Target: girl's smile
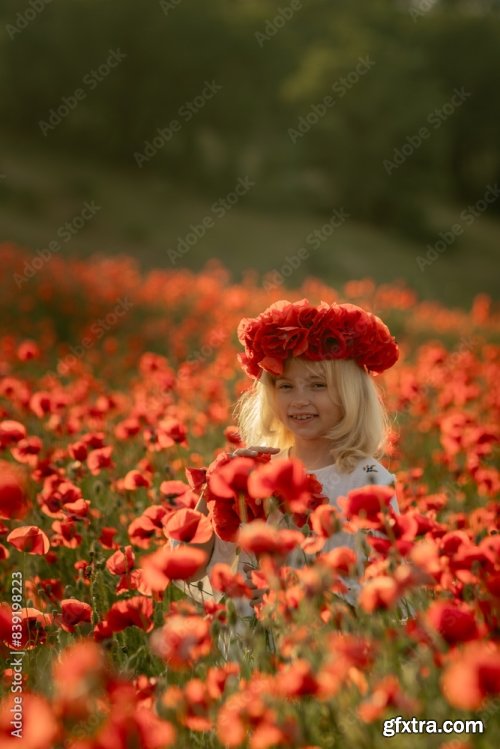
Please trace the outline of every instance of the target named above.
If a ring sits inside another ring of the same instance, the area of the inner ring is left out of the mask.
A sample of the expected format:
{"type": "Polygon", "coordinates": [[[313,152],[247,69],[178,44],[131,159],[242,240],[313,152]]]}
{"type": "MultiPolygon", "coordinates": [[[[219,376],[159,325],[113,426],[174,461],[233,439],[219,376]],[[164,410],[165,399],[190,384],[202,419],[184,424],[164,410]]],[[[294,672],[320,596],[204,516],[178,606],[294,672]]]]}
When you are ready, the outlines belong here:
{"type": "Polygon", "coordinates": [[[278,416],[283,423],[294,435],[296,440],[323,440],[341,418],[340,408],[332,398],[327,382],[322,374],[311,371],[311,364],[299,359],[292,359],[287,364],[283,376],[277,378],[275,382],[275,402],[278,416]]]}

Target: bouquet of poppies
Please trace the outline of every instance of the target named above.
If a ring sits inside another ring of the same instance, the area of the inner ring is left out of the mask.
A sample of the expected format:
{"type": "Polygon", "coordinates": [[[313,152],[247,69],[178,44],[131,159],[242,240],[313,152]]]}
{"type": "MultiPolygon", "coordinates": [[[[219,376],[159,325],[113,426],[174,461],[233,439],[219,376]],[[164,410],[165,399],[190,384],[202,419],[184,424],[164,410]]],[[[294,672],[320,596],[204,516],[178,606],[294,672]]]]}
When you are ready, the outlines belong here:
{"type": "Polygon", "coordinates": [[[327,498],[323,496],[321,485],[314,476],[306,473],[302,464],[295,459],[280,459],[270,462],[269,454],[262,454],[255,457],[242,457],[232,458],[223,453],[209,466],[206,476],[205,495],[215,533],[223,540],[234,542],[237,537],[241,524],[259,520],[266,520],[272,508],[291,515],[294,523],[298,527],[305,525],[312,511],[318,506],[327,502],[327,498]]]}

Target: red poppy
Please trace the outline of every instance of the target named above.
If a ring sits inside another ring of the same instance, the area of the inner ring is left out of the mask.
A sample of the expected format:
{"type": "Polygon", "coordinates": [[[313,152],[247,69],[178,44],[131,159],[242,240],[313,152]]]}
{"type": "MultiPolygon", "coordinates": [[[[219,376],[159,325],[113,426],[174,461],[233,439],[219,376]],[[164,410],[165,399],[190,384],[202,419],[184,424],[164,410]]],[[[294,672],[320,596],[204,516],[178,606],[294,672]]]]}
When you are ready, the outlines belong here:
{"type": "Polygon", "coordinates": [[[74,749],[127,749],[132,746],[144,749],[164,749],[175,743],[176,733],[171,723],[159,717],[151,710],[144,706],[132,684],[127,681],[115,679],[109,694],[109,705],[105,705],[106,715],[92,740],[91,746],[84,738],[85,743],[79,742],[74,744],[74,749]]]}
{"type": "Polygon", "coordinates": [[[29,509],[29,505],[26,490],[26,481],[25,474],[19,468],[4,460],[0,460],[0,518],[6,519],[21,518],[25,517],[29,509]]]}
{"type": "Polygon", "coordinates": [[[135,555],[132,547],[130,545],[123,547],[123,550],[119,549],[114,552],[106,561],[106,567],[111,574],[118,575],[123,575],[129,572],[133,569],[135,562],[135,555]]]}
{"type": "Polygon", "coordinates": [[[83,710],[84,717],[92,706],[92,702],[87,699],[97,692],[107,676],[108,669],[103,649],[94,640],[83,638],[64,648],[52,662],[51,668],[55,693],[59,704],[67,711],[83,710]]]}
{"type": "Polygon", "coordinates": [[[27,433],[24,425],[18,421],[10,420],[0,421],[0,449],[3,449],[13,443],[16,443],[25,438],[27,433]]]}
{"type": "Polygon", "coordinates": [[[31,554],[35,554],[46,555],[50,548],[50,543],[48,538],[44,532],[36,526],[22,526],[11,531],[7,537],[7,541],[11,543],[16,548],[21,551],[31,554]]]}
{"type": "Polygon", "coordinates": [[[200,512],[186,508],[177,510],[166,516],[163,522],[164,535],[168,538],[182,541],[187,543],[200,544],[207,542],[213,534],[212,526],[208,518],[200,512]]]}
{"type": "Polygon", "coordinates": [[[476,639],[481,635],[473,611],[467,604],[456,601],[434,601],[426,612],[426,621],[431,628],[437,631],[446,642],[451,645],[458,643],[476,639]]]}
{"type": "Polygon", "coordinates": [[[42,440],[36,436],[32,436],[20,440],[16,445],[11,448],[11,455],[20,463],[24,463],[33,467],[37,465],[39,455],[43,446],[42,440]]]}
{"type": "Polygon", "coordinates": [[[150,539],[156,535],[159,536],[163,529],[162,521],[167,512],[165,508],[159,505],[154,505],[146,508],[142,515],[131,522],[127,530],[130,541],[136,546],[143,548],[149,548],[150,544],[150,539]]]}
{"type": "Polygon", "coordinates": [[[0,740],[2,749],[13,749],[16,745],[23,749],[52,749],[57,746],[62,735],[62,730],[55,712],[44,696],[25,691],[22,695],[22,703],[14,701],[19,695],[8,694],[0,704],[0,740]],[[23,710],[15,711],[20,703],[23,710]],[[21,716],[19,720],[15,720],[17,716],[21,716]]]}
{"type": "Polygon", "coordinates": [[[87,517],[90,511],[91,507],[89,500],[85,500],[82,498],[77,500],[74,502],[70,502],[63,504],[62,511],[68,519],[82,519],[87,517]]]}
{"type": "Polygon", "coordinates": [[[303,514],[309,512],[322,503],[327,501],[322,495],[322,487],[315,477],[306,473],[302,463],[295,459],[277,459],[265,465],[261,466],[250,475],[248,482],[248,492],[254,498],[263,499],[273,496],[278,497],[283,503],[283,508],[285,512],[289,511],[295,514],[303,514]]]}
{"type": "Polygon", "coordinates": [[[220,591],[230,597],[234,597],[249,596],[249,589],[245,582],[242,574],[238,572],[233,572],[228,564],[216,563],[213,567],[210,574],[210,579],[212,586],[215,590],[220,591]]]}
{"type": "Polygon", "coordinates": [[[394,496],[394,489],[386,486],[376,485],[368,485],[349,491],[348,496],[339,498],[338,503],[345,516],[350,522],[351,528],[377,528],[381,525],[382,512],[390,506],[390,501],[394,496]]]}
{"type": "Polygon", "coordinates": [[[200,492],[206,482],[207,469],[204,468],[186,467],[185,472],[190,487],[196,492],[200,492]]]}
{"type": "Polygon", "coordinates": [[[242,446],[242,440],[237,428],[233,426],[227,426],[224,431],[224,436],[228,443],[233,446],[233,448],[242,446]]]}
{"type": "Polygon", "coordinates": [[[194,508],[198,501],[198,497],[188,484],[177,480],[168,480],[162,482],[160,485],[160,492],[167,498],[169,505],[173,505],[177,507],[181,507],[194,508]]]}
{"type": "Polygon", "coordinates": [[[107,446],[92,450],[87,457],[87,465],[92,475],[97,475],[104,469],[116,467],[111,457],[113,450],[113,446],[107,446]]]}
{"type": "MultiPolygon", "coordinates": [[[[258,461],[242,457],[231,460],[226,456],[222,455],[210,466],[208,472],[207,503],[214,529],[218,536],[224,540],[231,541],[235,540],[241,522],[250,522],[256,519],[265,519],[266,515],[263,505],[257,503],[254,497],[249,494],[248,487],[249,476],[258,461]]],[[[266,463],[271,456],[265,454],[266,463]]]]}
{"type": "Polygon", "coordinates": [[[50,393],[46,391],[37,391],[31,396],[29,406],[32,412],[41,419],[52,412],[54,404],[50,393]]]}
{"type": "Polygon", "coordinates": [[[67,446],[68,452],[75,461],[84,462],[87,458],[89,450],[88,449],[88,445],[82,441],[78,441],[67,446]]]}
{"type": "Polygon", "coordinates": [[[416,542],[409,555],[410,560],[418,567],[429,575],[436,578],[440,577],[443,570],[443,561],[440,556],[437,542],[431,538],[426,538],[416,542]]]}
{"type": "Polygon", "coordinates": [[[166,544],[154,553],[142,558],[140,562],[144,581],[154,591],[164,591],[172,579],[188,580],[207,562],[207,553],[200,549],[183,546],[171,550],[166,544]]]}
{"type": "Polygon", "coordinates": [[[297,659],[289,666],[280,670],[276,680],[276,685],[278,693],[288,698],[300,697],[318,694],[319,685],[310,663],[304,659],[297,659]]]}
{"type": "Polygon", "coordinates": [[[30,580],[26,580],[25,587],[25,592],[26,598],[32,600],[35,606],[40,609],[45,609],[50,608],[50,604],[58,604],[63,599],[64,593],[64,586],[60,578],[42,578],[37,575],[30,580]]]}
{"type": "Polygon", "coordinates": [[[153,602],[151,598],[143,596],[135,596],[130,598],[116,602],[112,605],[106,614],[103,621],[106,628],[112,633],[119,632],[130,626],[135,626],[149,632],[153,629],[153,602]]]}
{"type": "Polygon", "coordinates": [[[29,339],[24,339],[19,345],[17,349],[17,356],[20,361],[28,361],[34,359],[39,358],[41,353],[40,348],[36,342],[29,339]]]}
{"type": "Polygon", "coordinates": [[[343,546],[341,547],[337,547],[319,556],[318,560],[325,564],[329,568],[338,573],[347,575],[352,572],[356,565],[357,561],[357,556],[353,549],[343,546]]]}
{"type": "Polygon", "coordinates": [[[151,481],[149,477],[142,472],[137,470],[132,470],[127,473],[123,480],[123,488],[130,491],[134,491],[138,488],[142,487],[151,488],[151,481]]]}
{"type": "Polygon", "coordinates": [[[149,677],[144,674],[141,674],[132,681],[138,698],[138,703],[148,709],[152,709],[155,704],[156,692],[158,685],[158,679],[155,677],[149,677]]]}
{"type": "Polygon", "coordinates": [[[178,418],[172,417],[168,417],[158,421],[154,430],[146,429],[144,432],[144,437],[147,445],[150,450],[159,451],[171,447],[176,444],[187,446],[186,436],[187,438],[187,430],[185,425],[178,418]]]}
{"type": "Polygon", "coordinates": [[[146,596],[150,596],[155,600],[162,600],[162,594],[157,591],[155,591],[145,582],[142,569],[135,569],[128,573],[121,575],[116,587],[116,593],[118,594],[124,591],[136,591],[142,595],[146,596]]]}
{"type": "Polygon", "coordinates": [[[369,638],[346,633],[334,632],[328,636],[328,647],[336,662],[342,661],[348,664],[348,667],[353,666],[357,668],[365,669],[371,666],[375,659],[377,649],[375,643],[369,638]]]}
{"type": "Polygon", "coordinates": [[[400,589],[398,584],[394,578],[384,575],[380,575],[367,581],[364,585],[359,595],[359,605],[366,611],[370,613],[376,610],[391,609],[400,597],[400,589]]]}
{"type": "Polygon", "coordinates": [[[92,576],[94,568],[92,564],[88,560],[81,559],[74,563],[74,567],[77,572],[77,581],[81,582],[85,585],[90,585],[90,579],[92,576]]]}
{"type": "Polygon", "coordinates": [[[206,685],[201,679],[194,678],[188,681],[180,692],[176,701],[172,691],[164,696],[163,704],[171,708],[175,708],[175,713],[178,717],[183,725],[193,731],[206,732],[212,729],[212,721],[210,715],[211,702],[206,685]]]}
{"type": "Polygon", "coordinates": [[[237,498],[240,493],[247,493],[249,473],[255,468],[255,463],[251,458],[243,457],[239,457],[232,460],[229,459],[217,461],[209,470],[207,474],[209,493],[209,499],[215,498],[219,499],[232,500],[237,498]]]}
{"type": "Polygon", "coordinates": [[[115,535],[117,534],[117,529],[110,527],[103,527],[99,537],[99,541],[103,547],[108,549],[117,548],[118,544],[113,540],[115,535]]]}
{"type": "Polygon", "coordinates": [[[177,670],[191,667],[196,661],[210,653],[212,644],[208,621],[198,616],[184,616],[172,614],[167,619],[162,628],[155,630],[150,639],[152,651],[172,668],[177,670]]]}
{"type": "Polygon", "coordinates": [[[227,682],[234,677],[238,677],[240,673],[240,668],[238,664],[234,662],[230,662],[220,667],[212,667],[208,669],[206,680],[207,690],[211,698],[215,700],[222,698],[227,682]]]}
{"type": "Polygon", "coordinates": [[[82,537],[80,533],[78,533],[78,527],[73,520],[67,519],[69,520],[61,521],[55,520],[52,524],[52,528],[54,532],[52,539],[52,545],[61,545],[70,548],[77,548],[82,543],[82,537]]]}
{"type": "Polygon", "coordinates": [[[104,446],[106,436],[103,431],[94,431],[86,434],[82,437],[82,441],[90,448],[93,450],[103,448],[104,446]]]}
{"type": "Polygon", "coordinates": [[[73,598],[61,600],[62,620],[61,625],[64,630],[68,632],[75,632],[75,626],[81,623],[91,622],[92,610],[91,605],[73,598]]]}
{"type": "Polygon", "coordinates": [[[219,740],[226,747],[238,747],[248,740],[249,749],[270,749],[274,746],[300,746],[301,743],[297,724],[293,717],[287,717],[279,718],[276,710],[271,707],[267,695],[276,691],[275,679],[265,676],[257,672],[249,682],[245,683],[239,691],[231,695],[223,704],[218,712],[216,728],[219,740]]]}
{"type": "Polygon", "coordinates": [[[418,713],[420,709],[419,703],[415,700],[407,696],[402,690],[396,676],[390,675],[380,680],[376,685],[371,695],[366,701],[362,703],[358,709],[358,714],[364,722],[372,722],[380,718],[388,708],[397,708],[405,713],[412,714],[418,713]]]}
{"type": "Polygon", "coordinates": [[[305,554],[309,555],[313,555],[317,554],[322,551],[324,547],[326,542],[326,538],[312,534],[314,535],[305,536],[301,544],[301,548],[305,554]]]}
{"type": "Polygon", "coordinates": [[[331,505],[327,504],[322,504],[311,513],[310,519],[310,523],[313,531],[320,537],[327,538],[340,530],[342,526],[337,509],[331,505]]]}
{"type": "Polygon", "coordinates": [[[60,477],[59,475],[52,474],[45,479],[42,491],[37,497],[43,512],[50,517],[63,518],[62,508],[68,503],[71,504],[82,498],[82,493],[79,487],[68,480],[60,477]]]}
{"type": "Polygon", "coordinates": [[[238,534],[237,541],[242,550],[258,555],[265,554],[271,554],[284,555],[300,544],[304,538],[302,532],[287,529],[279,530],[263,521],[255,520],[241,528],[238,534]]]}
{"type": "MultiPolygon", "coordinates": [[[[222,540],[233,542],[236,540],[238,531],[242,521],[241,517],[233,502],[212,501],[208,505],[210,512],[210,518],[215,532],[222,540]]],[[[243,516],[245,517],[246,513],[244,502],[244,497],[241,500],[243,516]]]]}
{"type": "Polygon", "coordinates": [[[46,642],[47,635],[46,628],[53,624],[53,616],[49,614],[32,607],[24,607],[18,614],[21,619],[21,638],[15,640],[16,647],[23,650],[30,650],[42,645],[46,642]]]}
{"type": "Polygon", "coordinates": [[[132,438],[140,432],[141,426],[140,421],[136,418],[128,418],[117,423],[114,429],[114,434],[118,440],[123,440],[132,438]]]}
{"type": "Polygon", "coordinates": [[[444,696],[451,705],[462,710],[477,710],[483,708],[486,698],[494,698],[500,695],[500,648],[494,642],[470,642],[462,649],[455,651],[451,663],[445,670],[442,676],[441,685],[444,696]]]}
{"type": "Polygon", "coordinates": [[[7,603],[0,603],[0,642],[4,644],[6,647],[10,648],[12,644],[12,613],[10,605],[7,603]]]}

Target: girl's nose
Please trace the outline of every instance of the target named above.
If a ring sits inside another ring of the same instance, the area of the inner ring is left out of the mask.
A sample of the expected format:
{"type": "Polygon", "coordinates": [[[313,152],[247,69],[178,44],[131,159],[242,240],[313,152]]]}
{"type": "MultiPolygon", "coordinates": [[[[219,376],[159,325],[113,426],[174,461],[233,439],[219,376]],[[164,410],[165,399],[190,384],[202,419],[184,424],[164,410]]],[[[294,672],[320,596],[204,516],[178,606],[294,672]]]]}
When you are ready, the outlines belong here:
{"type": "Polygon", "coordinates": [[[295,391],[293,399],[292,397],[292,403],[295,405],[306,405],[310,403],[310,399],[307,393],[303,393],[299,391],[295,391]]]}

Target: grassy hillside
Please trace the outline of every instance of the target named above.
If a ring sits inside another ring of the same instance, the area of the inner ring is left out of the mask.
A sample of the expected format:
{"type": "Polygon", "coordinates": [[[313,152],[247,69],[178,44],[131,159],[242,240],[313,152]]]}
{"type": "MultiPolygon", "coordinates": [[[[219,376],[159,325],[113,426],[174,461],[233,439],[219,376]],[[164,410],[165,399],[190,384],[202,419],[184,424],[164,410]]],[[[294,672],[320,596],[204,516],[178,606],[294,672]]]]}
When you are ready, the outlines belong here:
{"type": "Polygon", "coordinates": [[[126,253],[139,257],[142,268],[186,266],[198,270],[211,258],[218,257],[238,278],[242,271],[251,268],[260,273],[279,271],[286,277],[288,286],[296,286],[308,275],[315,275],[335,286],[351,278],[371,277],[380,283],[402,279],[424,298],[434,298],[451,305],[468,306],[476,293],[484,291],[496,297],[498,289],[497,275],[494,271],[500,254],[500,223],[485,211],[470,226],[461,221],[460,214],[467,206],[433,206],[431,211],[436,235],[430,242],[417,242],[382,232],[378,228],[357,222],[352,218],[333,220],[335,207],[338,217],[349,213],[349,206],[332,206],[332,214],[262,212],[249,206],[252,191],[258,191],[259,184],[252,186],[226,210],[221,200],[231,200],[229,195],[196,196],[177,188],[167,177],[160,179],[136,168],[132,158],[130,169],[113,170],[96,162],[40,152],[27,143],[4,140],[0,161],[0,240],[9,240],[36,250],[48,247],[51,241],[59,240],[61,253],[85,257],[97,252],[105,254],[126,253]],[[433,263],[420,268],[416,258],[425,256],[430,246],[457,221],[463,224],[463,231],[433,263]],[[188,238],[193,226],[201,227],[205,221],[203,236],[188,238]],[[89,219],[84,210],[86,201],[95,208],[89,219]],[[298,254],[301,247],[309,252],[304,260],[298,254]],[[182,239],[194,244],[186,252],[187,244],[179,244],[182,239]]]}

